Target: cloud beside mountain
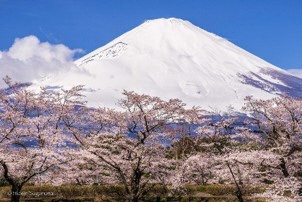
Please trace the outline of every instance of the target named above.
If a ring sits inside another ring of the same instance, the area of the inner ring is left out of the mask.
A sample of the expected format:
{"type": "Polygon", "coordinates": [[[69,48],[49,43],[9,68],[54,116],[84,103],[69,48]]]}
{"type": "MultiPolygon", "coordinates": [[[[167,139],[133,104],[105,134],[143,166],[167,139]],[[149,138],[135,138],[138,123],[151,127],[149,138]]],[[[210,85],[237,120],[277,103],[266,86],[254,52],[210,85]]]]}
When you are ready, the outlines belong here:
{"type": "MultiPolygon", "coordinates": [[[[73,62],[73,58],[75,54],[81,51],[80,49],[73,50],[62,44],[51,44],[47,42],[42,42],[35,36],[28,36],[23,38],[17,38],[12,46],[8,50],[0,51],[0,77],[3,78],[7,75],[13,78],[13,80],[23,82],[32,81],[36,79],[50,75],[54,75],[60,72],[68,71],[72,69],[76,69],[78,68],[73,62]]],[[[0,81],[0,86],[3,86],[3,80],[0,81]]]]}
{"type": "Polygon", "coordinates": [[[302,69],[288,69],[287,71],[295,76],[302,78],[302,69]]]}

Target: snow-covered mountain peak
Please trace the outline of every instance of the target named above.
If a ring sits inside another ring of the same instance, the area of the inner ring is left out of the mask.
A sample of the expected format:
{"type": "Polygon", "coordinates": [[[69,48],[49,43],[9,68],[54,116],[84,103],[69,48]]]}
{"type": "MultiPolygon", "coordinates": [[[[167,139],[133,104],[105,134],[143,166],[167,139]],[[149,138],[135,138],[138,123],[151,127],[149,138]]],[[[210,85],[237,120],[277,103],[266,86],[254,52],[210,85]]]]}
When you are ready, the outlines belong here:
{"type": "Polygon", "coordinates": [[[157,19],[147,20],[136,28],[140,28],[146,26],[160,26],[164,25],[166,26],[170,24],[171,25],[185,26],[187,22],[188,23],[190,22],[181,19],[175,18],[159,18],[157,19]]]}
{"type": "MultiPolygon", "coordinates": [[[[137,29],[143,29],[147,27],[148,26],[152,27],[158,30],[160,28],[161,31],[178,31],[186,29],[189,30],[193,30],[206,31],[194,25],[190,22],[189,21],[177,18],[160,18],[158,19],[148,20],[144,22],[144,23],[137,27],[137,29]]],[[[215,37],[222,38],[214,34],[207,32],[205,32],[205,34],[209,34],[215,37]]]]}
{"type": "MultiPolygon", "coordinates": [[[[163,18],[159,18],[161,19],[149,20],[145,21],[145,22],[132,30],[122,35],[106,45],[100,48],[85,56],[76,62],[80,66],[82,62],[87,63],[88,60],[102,58],[104,57],[95,57],[99,54],[102,54],[105,50],[109,51],[118,44],[130,45],[135,48],[144,51],[165,46],[169,49],[173,49],[177,51],[186,51],[190,54],[190,50],[183,49],[192,46],[197,46],[196,41],[199,41],[201,46],[206,45],[208,41],[215,40],[224,40],[224,39],[206,31],[199,28],[187,21],[175,18],[171,18],[167,19],[163,18]]],[[[121,50],[117,50],[118,52],[121,50]]]]}
{"type": "Polygon", "coordinates": [[[90,106],[102,106],[115,107],[115,103],[122,97],[122,91],[125,89],[160,97],[164,99],[175,98],[180,98],[189,105],[199,105],[207,109],[224,111],[230,106],[240,109],[246,96],[250,95],[265,99],[273,97],[283,93],[298,94],[302,88],[302,80],[294,77],[277,67],[242,49],[225,39],[200,28],[187,21],[175,18],[166,19],[162,18],[147,21],[110,42],[74,62],[88,74],[83,75],[73,72],[43,82],[59,86],[68,86],[83,84],[89,89],[86,93],[90,106]]]}
{"type": "Polygon", "coordinates": [[[170,17],[172,18],[161,18],[149,20],[147,20],[142,24],[157,23],[173,23],[184,24],[188,23],[192,24],[190,22],[179,18],[170,17]]]}
{"type": "Polygon", "coordinates": [[[234,71],[248,70],[246,71],[260,69],[256,67],[267,66],[273,66],[258,58],[240,48],[223,38],[199,28],[187,21],[175,18],[159,18],[161,19],[149,20],[130,31],[122,35],[106,45],[96,50],[76,61],[76,64],[81,65],[95,60],[112,58],[114,57],[104,57],[104,54],[113,53],[112,55],[117,56],[121,54],[126,49],[130,48],[129,53],[134,51],[139,54],[142,53],[152,55],[155,57],[159,56],[168,61],[171,56],[179,58],[187,57],[188,58],[204,58],[203,63],[207,62],[212,64],[214,62],[221,64],[223,60],[227,62],[227,58],[237,55],[237,60],[241,60],[245,56],[244,60],[250,63],[255,63],[252,65],[248,65],[234,71]]]}

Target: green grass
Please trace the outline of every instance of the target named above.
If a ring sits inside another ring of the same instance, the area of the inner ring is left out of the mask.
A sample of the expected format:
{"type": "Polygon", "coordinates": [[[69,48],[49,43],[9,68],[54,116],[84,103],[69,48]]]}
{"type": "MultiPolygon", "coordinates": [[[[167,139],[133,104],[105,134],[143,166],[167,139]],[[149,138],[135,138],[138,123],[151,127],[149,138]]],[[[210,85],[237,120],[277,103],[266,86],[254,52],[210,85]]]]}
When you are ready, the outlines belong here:
{"type": "MultiPolygon", "coordinates": [[[[37,202],[60,201],[60,199],[69,199],[73,202],[106,201],[124,201],[122,195],[124,192],[123,186],[119,185],[103,185],[79,186],[75,185],[55,186],[44,185],[42,186],[25,186],[22,191],[22,193],[28,193],[21,198],[27,202],[37,202]]],[[[232,185],[211,184],[213,185],[186,185],[184,194],[180,196],[176,194],[172,195],[167,189],[160,185],[156,185],[144,199],[144,201],[160,201],[164,202],[173,201],[179,201],[184,202],[189,201],[193,202],[207,199],[207,201],[218,201],[233,202],[237,201],[235,195],[236,187],[232,185]]],[[[263,199],[249,199],[252,194],[262,192],[266,189],[256,186],[243,187],[243,193],[247,201],[260,202],[266,201],[263,199]]],[[[10,188],[6,186],[4,187],[0,187],[0,202],[9,200],[9,196],[10,188]]]]}

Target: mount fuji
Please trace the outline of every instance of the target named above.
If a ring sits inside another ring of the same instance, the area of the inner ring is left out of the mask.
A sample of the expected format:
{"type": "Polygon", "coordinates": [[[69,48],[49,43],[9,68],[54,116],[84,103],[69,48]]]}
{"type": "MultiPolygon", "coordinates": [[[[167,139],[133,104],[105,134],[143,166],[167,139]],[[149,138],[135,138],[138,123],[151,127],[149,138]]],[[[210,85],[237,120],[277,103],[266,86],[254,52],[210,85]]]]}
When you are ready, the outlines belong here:
{"type": "Polygon", "coordinates": [[[161,19],[149,20],[117,38],[74,62],[79,68],[56,75],[51,75],[35,82],[35,86],[46,86],[50,88],[66,88],[80,84],[85,85],[85,94],[90,106],[102,106],[118,108],[116,104],[122,96],[123,89],[160,97],[163,99],[178,98],[184,101],[189,106],[198,105],[205,109],[213,111],[225,111],[230,107],[240,110],[243,105],[245,96],[251,95],[256,98],[267,99],[283,94],[287,94],[302,97],[302,80],[240,48],[227,40],[204,30],[184,20],[173,18],[161,19]]]}

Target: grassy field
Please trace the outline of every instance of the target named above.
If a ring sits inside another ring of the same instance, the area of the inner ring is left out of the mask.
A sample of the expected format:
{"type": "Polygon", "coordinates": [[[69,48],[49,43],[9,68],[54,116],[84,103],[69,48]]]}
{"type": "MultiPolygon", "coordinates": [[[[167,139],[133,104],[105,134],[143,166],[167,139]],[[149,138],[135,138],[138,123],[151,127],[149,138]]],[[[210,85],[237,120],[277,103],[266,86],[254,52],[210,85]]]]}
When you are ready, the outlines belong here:
{"type": "MultiPolygon", "coordinates": [[[[28,202],[99,202],[106,201],[110,202],[117,201],[124,201],[123,194],[123,187],[118,185],[106,185],[78,186],[74,185],[66,186],[48,186],[25,186],[20,194],[22,194],[21,201],[28,202]]],[[[161,186],[155,186],[153,190],[147,195],[144,201],[157,201],[161,202],[176,201],[184,202],[188,201],[193,202],[202,201],[215,202],[213,201],[222,202],[233,202],[237,201],[235,194],[236,188],[232,185],[187,185],[185,190],[182,194],[169,192],[161,186]]],[[[243,192],[246,201],[253,202],[263,202],[266,200],[262,198],[252,198],[251,195],[255,193],[260,193],[264,191],[264,189],[259,187],[244,187],[243,192]]],[[[5,187],[0,187],[0,194],[1,202],[9,201],[9,195],[10,191],[9,187],[3,186],[5,187]]]]}

